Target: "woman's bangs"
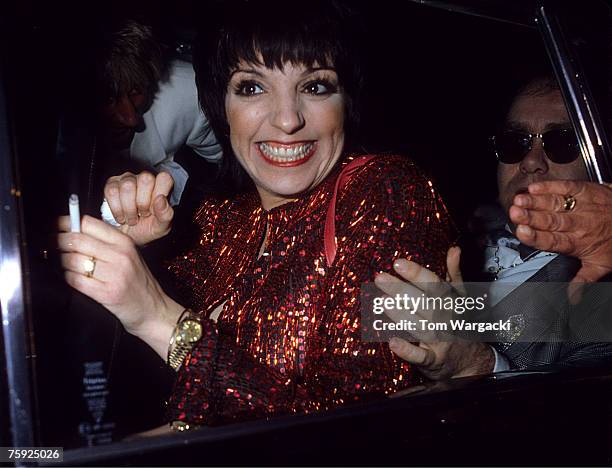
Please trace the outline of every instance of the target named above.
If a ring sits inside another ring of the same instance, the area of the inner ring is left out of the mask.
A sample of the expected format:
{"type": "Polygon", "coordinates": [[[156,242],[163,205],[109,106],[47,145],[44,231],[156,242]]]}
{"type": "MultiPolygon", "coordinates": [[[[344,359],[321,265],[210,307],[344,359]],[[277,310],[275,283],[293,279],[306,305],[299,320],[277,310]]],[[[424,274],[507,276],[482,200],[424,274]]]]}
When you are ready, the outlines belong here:
{"type": "Polygon", "coordinates": [[[337,61],[338,52],[332,41],[321,38],[314,40],[304,34],[298,34],[294,31],[277,32],[276,34],[270,31],[264,33],[260,31],[253,34],[250,40],[237,43],[227,49],[232,52],[229,62],[234,70],[240,62],[244,62],[259,66],[264,66],[270,69],[274,68],[282,69],[287,62],[293,65],[303,65],[307,67],[319,66],[334,67],[337,61]]]}

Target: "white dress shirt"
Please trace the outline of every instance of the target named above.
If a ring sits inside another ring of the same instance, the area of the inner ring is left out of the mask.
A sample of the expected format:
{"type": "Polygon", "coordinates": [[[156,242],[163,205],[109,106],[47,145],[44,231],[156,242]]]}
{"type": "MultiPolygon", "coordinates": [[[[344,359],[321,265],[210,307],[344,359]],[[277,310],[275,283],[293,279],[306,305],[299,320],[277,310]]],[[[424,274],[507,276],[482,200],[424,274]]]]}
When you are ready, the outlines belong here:
{"type": "Polygon", "coordinates": [[[211,162],[221,161],[222,151],[211,129],[207,119],[199,107],[193,66],[187,62],[176,60],[171,63],[168,80],[159,84],[159,90],[150,109],[143,116],[145,127],[143,131],[135,134],[130,147],[130,156],[135,159],[159,171],[168,171],[174,179],[174,189],[170,199],[172,205],[178,205],[188,178],[186,170],[174,161],[175,154],[184,145],[190,147],[195,153],[211,162]]]}

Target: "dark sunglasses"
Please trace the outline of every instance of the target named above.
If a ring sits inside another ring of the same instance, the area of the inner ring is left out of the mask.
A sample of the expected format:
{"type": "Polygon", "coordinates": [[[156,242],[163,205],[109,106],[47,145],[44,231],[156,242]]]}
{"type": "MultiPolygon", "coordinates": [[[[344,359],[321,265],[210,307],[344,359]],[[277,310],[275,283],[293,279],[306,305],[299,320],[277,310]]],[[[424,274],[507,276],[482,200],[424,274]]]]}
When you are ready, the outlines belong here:
{"type": "Polygon", "coordinates": [[[491,137],[495,153],[499,162],[507,164],[515,164],[521,162],[527,153],[531,150],[534,138],[540,138],[546,155],[550,161],[559,164],[565,164],[570,163],[576,160],[580,154],[580,150],[576,136],[573,130],[569,129],[554,129],[541,134],[533,134],[512,130],[504,131],[491,137]]]}

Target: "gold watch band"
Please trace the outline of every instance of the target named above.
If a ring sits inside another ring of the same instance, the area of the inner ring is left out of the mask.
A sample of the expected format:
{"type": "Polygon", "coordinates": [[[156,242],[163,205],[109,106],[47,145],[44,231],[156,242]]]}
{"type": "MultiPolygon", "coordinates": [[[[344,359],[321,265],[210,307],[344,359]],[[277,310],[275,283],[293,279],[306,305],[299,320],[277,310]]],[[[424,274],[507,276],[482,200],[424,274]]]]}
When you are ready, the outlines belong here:
{"type": "Polygon", "coordinates": [[[174,329],[169,344],[167,356],[167,362],[176,372],[180,369],[186,357],[192,349],[193,345],[202,337],[202,326],[198,316],[189,309],[185,309],[180,316],[174,329]]]}
{"type": "Polygon", "coordinates": [[[168,365],[176,371],[178,371],[182,365],[186,356],[187,356],[192,347],[193,346],[177,345],[171,343],[171,349],[168,354],[167,361],[168,365]]]}

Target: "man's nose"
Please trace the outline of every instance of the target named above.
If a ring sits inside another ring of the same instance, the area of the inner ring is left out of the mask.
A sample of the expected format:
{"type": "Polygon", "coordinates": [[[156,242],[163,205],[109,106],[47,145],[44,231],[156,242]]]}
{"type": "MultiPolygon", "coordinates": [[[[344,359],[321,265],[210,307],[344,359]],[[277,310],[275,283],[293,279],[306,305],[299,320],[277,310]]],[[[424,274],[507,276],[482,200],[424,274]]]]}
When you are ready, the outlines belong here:
{"type": "Polygon", "coordinates": [[[533,138],[532,147],[528,153],[524,157],[520,163],[520,170],[524,173],[538,173],[542,174],[547,172],[549,168],[545,151],[540,138],[533,138]]]}
{"type": "Polygon", "coordinates": [[[133,128],[137,127],[140,123],[141,117],[135,105],[132,101],[129,96],[125,95],[118,98],[115,104],[115,113],[118,123],[122,126],[133,128]]]}
{"type": "Polygon", "coordinates": [[[274,127],[278,128],[287,134],[294,134],[305,126],[305,121],[300,100],[294,96],[286,96],[286,97],[278,99],[271,120],[274,127]]]}

